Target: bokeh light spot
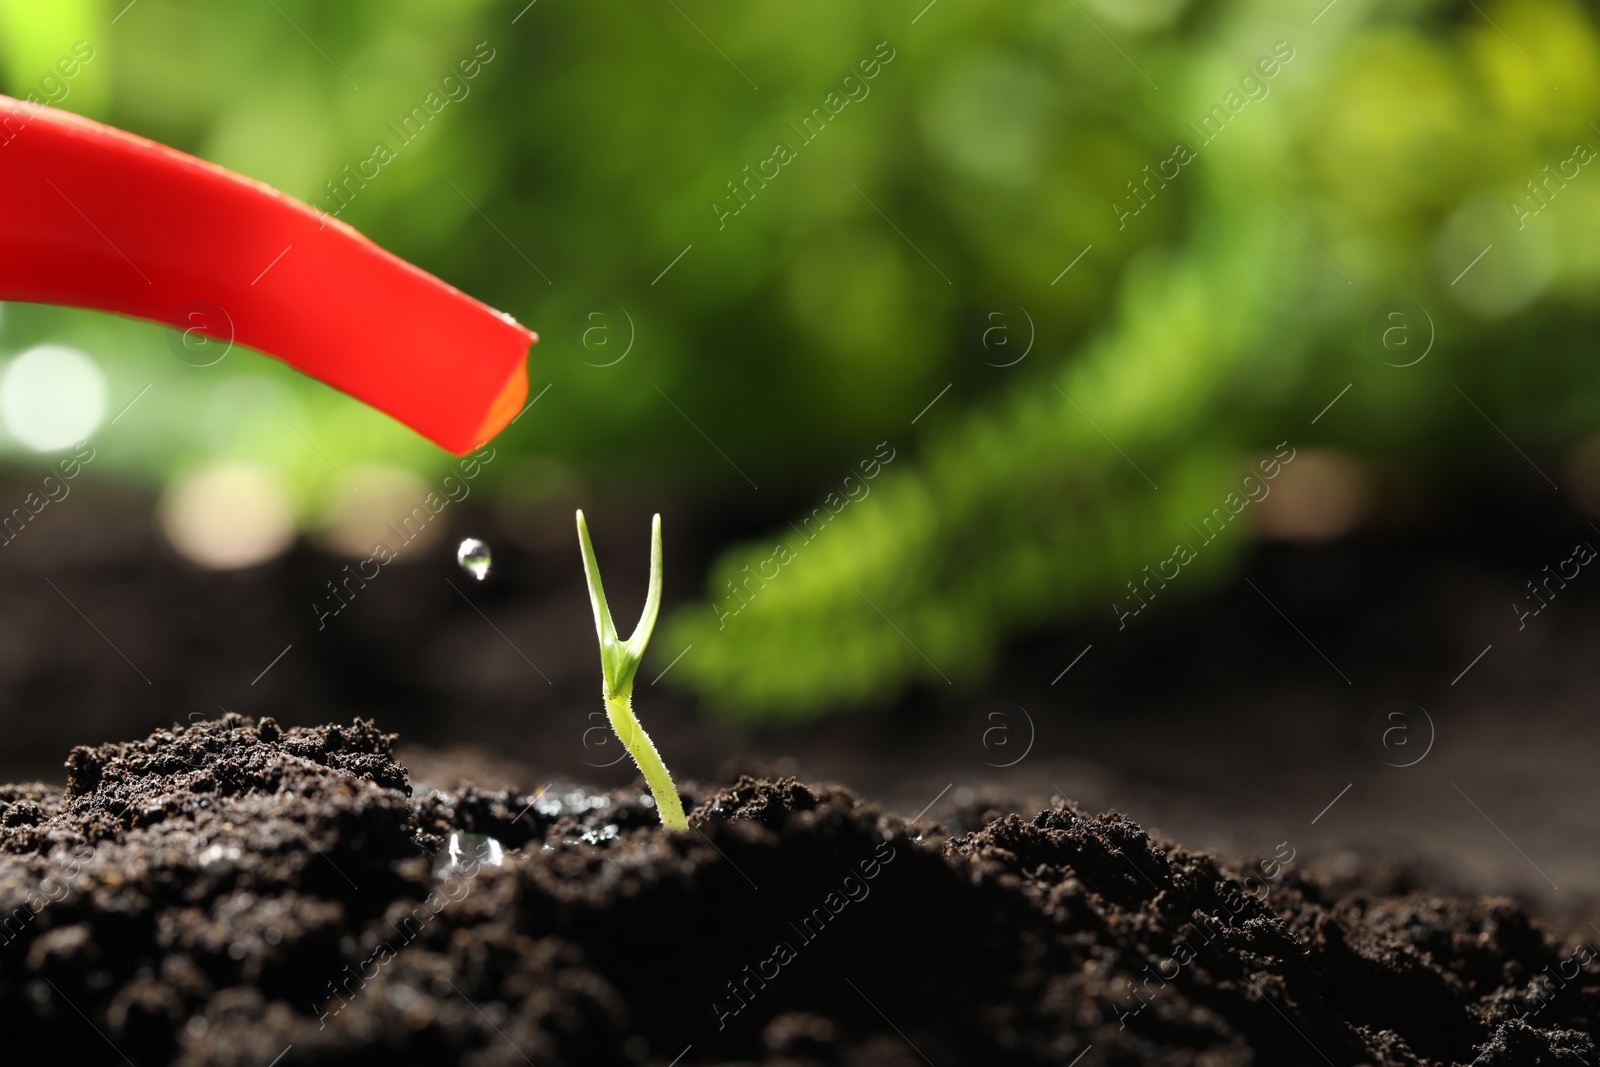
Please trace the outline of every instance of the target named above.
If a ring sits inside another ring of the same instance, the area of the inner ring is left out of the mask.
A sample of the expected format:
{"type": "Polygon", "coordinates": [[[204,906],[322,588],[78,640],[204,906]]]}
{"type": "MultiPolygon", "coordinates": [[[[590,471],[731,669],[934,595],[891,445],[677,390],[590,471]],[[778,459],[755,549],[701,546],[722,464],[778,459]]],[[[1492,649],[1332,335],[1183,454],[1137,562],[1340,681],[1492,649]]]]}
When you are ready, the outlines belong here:
{"type": "Polygon", "coordinates": [[[294,522],[287,496],[268,470],[252,465],[226,462],[208,465],[178,478],[167,489],[160,502],[158,515],[161,528],[172,547],[187,560],[206,569],[226,570],[248,568],[275,558],[289,548],[294,538],[294,522]]]}
{"type": "Polygon", "coordinates": [[[98,426],[106,413],[107,391],[104,375],[96,363],[85,353],[70,347],[48,344],[30,348],[15,359],[0,378],[0,415],[9,433],[25,446],[39,452],[60,451],[88,438],[98,426]]]}

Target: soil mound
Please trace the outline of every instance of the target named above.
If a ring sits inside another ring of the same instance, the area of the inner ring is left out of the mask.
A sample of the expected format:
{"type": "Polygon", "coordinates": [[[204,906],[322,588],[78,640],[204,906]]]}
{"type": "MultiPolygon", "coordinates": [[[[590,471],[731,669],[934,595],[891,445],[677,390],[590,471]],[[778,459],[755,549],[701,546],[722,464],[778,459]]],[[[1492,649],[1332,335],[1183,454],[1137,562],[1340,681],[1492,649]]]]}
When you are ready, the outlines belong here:
{"type": "Polygon", "coordinates": [[[0,1025],[14,1062],[267,1065],[338,1064],[875,1064],[1446,1065],[1600,1065],[1600,967],[1587,945],[1562,946],[1511,900],[1438,898],[1382,873],[1355,882],[1264,861],[1243,867],[1153,838],[1128,818],[1063,807],[1029,816],[977,807],[926,831],[837,787],[744,777],[722,790],[685,789],[694,832],[667,835],[641,790],[414,791],[386,736],[370,721],[303,729],[231,715],[127,743],[72,750],[68,787],[0,786],[0,1025]]]}

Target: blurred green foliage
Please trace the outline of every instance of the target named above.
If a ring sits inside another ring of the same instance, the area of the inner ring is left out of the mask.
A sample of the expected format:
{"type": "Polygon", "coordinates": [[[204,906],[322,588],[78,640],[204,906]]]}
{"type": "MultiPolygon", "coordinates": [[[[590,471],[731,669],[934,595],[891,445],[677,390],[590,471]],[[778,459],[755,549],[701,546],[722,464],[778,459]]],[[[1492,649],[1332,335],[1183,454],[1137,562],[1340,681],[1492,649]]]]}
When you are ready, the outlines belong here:
{"type": "MultiPolygon", "coordinates": [[[[981,678],[1008,635],[1105,606],[1235,487],[1248,463],[1280,442],[1341,449],[1420,500],[1488,479],[1536,479],[1484,415],[1548,471],[1596,426],[1600,380],[1590,349],[1600,277],[1600,174],[1586,166],[1536,201],[1526,186],[1600,138],[1600,50],[1594,18],[1569,1],[1100,0],[1026,5],[649,2],[618,11],[551,0],[239,3],[3,0],[0,45],[6,91],[19,95],[79,38],[100,52],[63,105],[185,149],[313,201],[483,40],[497,51],[481,76],[341,216],[380,243],[538,329],[530,374],[550,395],[500,440],[509,451],[550,459],[595,489],[634,489],[771,525],[773,533],[727,552],[702,600],[669,619],[662,655],[695,644],[672,676],[732,713],[800,716],[890,698],[909,683],[961,684],[981,678]],[[1374,309],[1399,297],[1428,308],[1438,339],[1424,362],[1400,369],[1379,360],[1364,337],[1374,309]],[[898,457],[808,543],[789,521],[812,513],[885,440],[898,457]],[[1196,158],[1136,201],[1130,189],[1182,142],[1196,158]],[[782,144],[794,151],[776,176],[731,190],[782,144]],[[743,584],[782,540],[794,556],[772,579],[743,584]],[[1196,126],[1220,103],[1227,124],[1209,144],[1196,126]],[[1257,65],[1282,42],[1294,53],[1269,79],[1257,65]],[[894,56],[868,81],[859,67],[885,42],[894,56]],[[583,331],[603,321],[608,349],[584,348],[583,331]],[[811,141],[798,127],[820,107],[827,124],[811,141]],[[1352,388],[1326,418],[1311,420],[1347,383],[1352,388]]],[[[441,468],[447,458],[378,415],[247,352],[202,369],[172,359],[162,329],[79,312],[9,306],[0,339],[7,354],[48,336],[103,356],[115,406],[153,380],[145,411],[108,431],[103,464],[152,483],[215,456],[254,459],[280,470],[312,524],[341,483],[310,441],[338,463],[441,468]]],[[[1224,574],[1245,540],[1229,533],[1183,573],[1192,592],[1224,574]]]]}

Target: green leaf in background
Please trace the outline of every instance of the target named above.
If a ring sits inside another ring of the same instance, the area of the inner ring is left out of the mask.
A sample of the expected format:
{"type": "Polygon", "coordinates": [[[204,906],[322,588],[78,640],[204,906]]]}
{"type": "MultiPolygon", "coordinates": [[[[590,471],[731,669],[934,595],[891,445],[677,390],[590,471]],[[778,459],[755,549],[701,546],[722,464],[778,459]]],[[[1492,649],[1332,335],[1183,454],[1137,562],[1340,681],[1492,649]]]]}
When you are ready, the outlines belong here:
{"type": "Polygon", "coordinates": [[[46,4],[27,0],[0,0],[0,76],[5,94],[24,100],[32,93],[38,101],[93,117],[103,117],[112,92],[113,67],[106,52],[108,27],[112,14],[103,0],[51,0],[46,4]],[[84,41],[93,57],[88,63],[72,64],[74,45],[84,41]]]}

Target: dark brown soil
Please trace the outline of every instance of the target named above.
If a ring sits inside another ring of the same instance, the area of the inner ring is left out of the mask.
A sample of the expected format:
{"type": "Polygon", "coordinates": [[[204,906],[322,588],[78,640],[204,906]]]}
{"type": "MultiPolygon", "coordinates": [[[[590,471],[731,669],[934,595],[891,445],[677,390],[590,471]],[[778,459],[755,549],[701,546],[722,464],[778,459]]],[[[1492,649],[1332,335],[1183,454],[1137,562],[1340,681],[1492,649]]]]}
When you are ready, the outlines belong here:
{"type": "Polygon", "coordinates": [[[746,777],[723,790],[685,789],[695,832],[667,835],[641,791],[416,791],[373,722],[299,730],[232,715],[70,755],[68,787],[0,786],[0,1027],[8,1062],[293,1065],[309,1063],[438,1064],[1075,1064],[1600,1065],[1600,963],[1586,944],[1564,943],[1509,899],[1445,899],[1418,891],[1397,874],[1321,874],[1268,860],[1238,865],[1152,838],[1121,814],[1091,816],[1069,805],[1029,816],[971,807],[926,830],[837,788],[746,777]],[[491,834],[506,847],[504,866],[480,864],[437,878],[430,860],[452,830],[491,834]]]}

